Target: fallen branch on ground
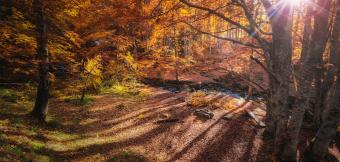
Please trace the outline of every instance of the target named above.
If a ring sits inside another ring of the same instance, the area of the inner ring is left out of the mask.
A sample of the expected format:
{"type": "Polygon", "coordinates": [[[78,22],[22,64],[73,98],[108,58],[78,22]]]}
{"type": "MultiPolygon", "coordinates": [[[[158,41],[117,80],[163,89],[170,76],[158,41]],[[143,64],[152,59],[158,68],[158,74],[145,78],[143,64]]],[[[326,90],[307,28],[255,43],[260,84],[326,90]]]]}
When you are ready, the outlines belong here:
{"type": "Polygon", "coordinates": [[[166,119],[158,120],[156,123],[162,124],[160,123],[170,123],[177,122],[180,120],[177,118],[168,118],[170,119],[166,119]]]}
{"type": "Polygon", "coordinates": [[[254,119],[257,124],[257,126],[261,127],[262,128],[266,127],[265,123],[264,123],[251,111],[247,109],[246,110],[247,114],[252,118],[254,119]]]}

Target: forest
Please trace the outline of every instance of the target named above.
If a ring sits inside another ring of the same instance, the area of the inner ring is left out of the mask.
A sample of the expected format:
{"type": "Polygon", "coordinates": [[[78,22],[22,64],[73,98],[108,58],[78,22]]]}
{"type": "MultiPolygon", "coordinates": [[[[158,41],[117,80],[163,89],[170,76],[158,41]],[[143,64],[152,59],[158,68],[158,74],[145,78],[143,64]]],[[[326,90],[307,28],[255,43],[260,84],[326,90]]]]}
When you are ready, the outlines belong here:
{"type": "Polygon", "coordinates": [[[106,161],[111,162],[302,162],[340,162],[340,0],[0,0],[0,162],[57,162],[61,161],[88,162],[106,161]]]}

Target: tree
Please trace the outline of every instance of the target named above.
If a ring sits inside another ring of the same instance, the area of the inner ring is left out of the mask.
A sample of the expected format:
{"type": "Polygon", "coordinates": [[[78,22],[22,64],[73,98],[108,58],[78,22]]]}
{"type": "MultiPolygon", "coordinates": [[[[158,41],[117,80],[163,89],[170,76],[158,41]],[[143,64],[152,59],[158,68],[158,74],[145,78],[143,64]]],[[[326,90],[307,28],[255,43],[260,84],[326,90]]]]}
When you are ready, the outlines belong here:
{"type": "Polygon", "coordinates": [[[47,22],[45,14],[45,8],[46,2],[43,0],[34,0],[33,3],[33,7],[35,15],[35,23],[37,34],[37,56],[39,60],[39,82],[36,99],[34,108],[32,112],[32,115],[42,121],[44,121],[46,116],[49,96],[50,83],[49,80],[49,56],[47,44],[48,44],[47,29],[47,22]]]}
{"type": "MultiPolygon", "coordinates": [[[[4,23],[6,30],[3,32],[9,32],[9,40],[13,38],[20,39],[21,45],[18,44],[14,41],[10,41],[2,40],[6,53],[11,59],[20,56],[24,58],[21,62],[31,65],[26,69],[25,76],[30,79],[38,81],[38,87],[35,105],[32,112],[33,116],[42,121],[44,121],[46,116],[48,104],[50,85],[54,75],[51,70],[55,70],[52,64],[64,63],[68,66],[73,59],[69,47],[74,45],[72,36],[72,32],[68,30],[70,27],[69,18],[74,12],[74,6],[70,5],[65,5],[71,1],[59,1],[47,2],[43,0],[36,0],[32,1],[12,1],[6,5],[14,12],[4,23]],[[22,51],[13,50],[9,50],[13,45],[22,51]],[[36,57],[33,56],[34,50],[36,51],[36,57]],[[38,74],[38,79],[33,78],[38,74]],[[37,70],[35,70],[34,66],[38,66],[37,70]]],[[[14,68],[21,65],[16,64],[10,65],[14,68]]],[[[13,72],[8,72],[12,75],[13,75],[13,72]]]]}

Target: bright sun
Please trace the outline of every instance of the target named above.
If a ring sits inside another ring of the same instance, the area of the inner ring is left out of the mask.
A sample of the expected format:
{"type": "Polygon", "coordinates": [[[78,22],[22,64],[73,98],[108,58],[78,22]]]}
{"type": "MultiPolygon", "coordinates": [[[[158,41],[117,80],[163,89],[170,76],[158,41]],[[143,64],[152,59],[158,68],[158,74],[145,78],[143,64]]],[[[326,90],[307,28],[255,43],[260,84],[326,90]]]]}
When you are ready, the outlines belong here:
{"type": "Polygon", "coordinates": [[[285,0],[286,2],[292,5],[297,6],[299,5],[302,0],[285,0]]]}

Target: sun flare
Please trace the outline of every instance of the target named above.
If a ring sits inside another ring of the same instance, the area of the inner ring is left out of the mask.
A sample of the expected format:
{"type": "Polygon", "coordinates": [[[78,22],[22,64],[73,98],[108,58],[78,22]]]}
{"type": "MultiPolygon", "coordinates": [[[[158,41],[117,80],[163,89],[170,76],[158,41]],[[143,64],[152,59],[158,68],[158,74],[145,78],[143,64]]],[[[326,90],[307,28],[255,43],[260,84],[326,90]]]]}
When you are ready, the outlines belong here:
{"type": "Polygon", "coordinates": [[[294,6],[298,6],[302,0],[283,0],[290,4],[294,6]]]}

